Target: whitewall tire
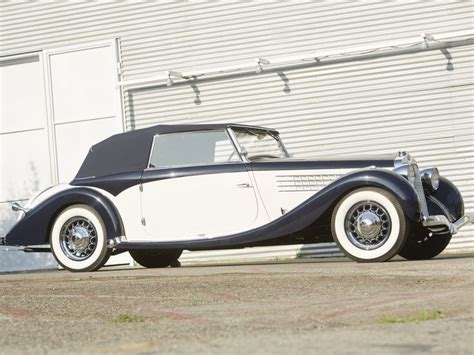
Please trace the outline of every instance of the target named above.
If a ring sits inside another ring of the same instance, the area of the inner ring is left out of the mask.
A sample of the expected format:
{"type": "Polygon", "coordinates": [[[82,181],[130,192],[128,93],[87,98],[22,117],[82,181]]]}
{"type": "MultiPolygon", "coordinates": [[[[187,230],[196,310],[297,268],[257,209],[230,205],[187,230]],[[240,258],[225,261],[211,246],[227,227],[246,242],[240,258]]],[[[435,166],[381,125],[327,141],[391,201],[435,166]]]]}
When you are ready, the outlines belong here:
{"type": "Polygon", "coordinates": [[[376,262],[387,261],[397,254],[406,242],[409,231],[405,215],[400,204],[393,194],[379,188],[362,188],[349,193],[338,203],[333,212],[331,223],[333,238],[343,253],[350,258],[359,262],[376,262]]]}
{"type": "Polygon", "coordinates": [[[53,254],[58,263],[67,270],[79,272],[80,271],[95,271],[105,264],[110,255],[109,250],[106,243],[107,239],[105,226],[99,214],[89,206],[80,204],[71,206],[62,211],[57,217],[52,227],[50,237],[50,243],[53,254]]]}

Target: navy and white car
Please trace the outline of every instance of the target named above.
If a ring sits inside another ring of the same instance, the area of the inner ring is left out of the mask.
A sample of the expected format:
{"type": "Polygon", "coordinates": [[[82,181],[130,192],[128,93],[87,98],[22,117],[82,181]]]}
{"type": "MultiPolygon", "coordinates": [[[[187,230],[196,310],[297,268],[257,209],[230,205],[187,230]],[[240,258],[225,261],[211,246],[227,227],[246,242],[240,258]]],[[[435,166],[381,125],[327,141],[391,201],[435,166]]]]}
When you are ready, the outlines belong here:
{"type": "Polygon", "coordinates": [[[387,261],[397,254],[407,259],[426,259],[434,257],[444,250],[451,238],[463,225],[473,222],[474,214],[465,214],[463,200],[458,189],[435,168],[420,170],[415,161],[406,153],[369,157],[346,157],[305,160],[291,158],[276,130],[262,127],[230,124],[209,124],[205,125],[160,125],[115,135],[93,146],[74,179],[68,184],[54,186],[40,193],[24,206],[15,203],[12,208],[21,213],[18,221],[2,240],[3,245],[18,246],[31,251],[46,245],[51,250],[59,264],[70,271],[90,271],[99,269],[111,255],[127,251],[140,264],[146,267],[165,267],[176,262],[183,250],[208,250],[284,244],[293,244],[335,241],[345,255],[359,262],[374,262],[387,261]]]}

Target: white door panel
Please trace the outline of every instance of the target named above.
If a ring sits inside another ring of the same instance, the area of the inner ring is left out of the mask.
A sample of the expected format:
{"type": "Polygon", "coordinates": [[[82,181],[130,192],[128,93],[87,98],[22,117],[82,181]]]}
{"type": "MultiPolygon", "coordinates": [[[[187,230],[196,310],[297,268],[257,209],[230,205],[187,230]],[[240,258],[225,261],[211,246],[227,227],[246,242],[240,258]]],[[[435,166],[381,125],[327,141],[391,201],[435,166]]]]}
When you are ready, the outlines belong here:
{"type": "Polygon", "coordinates": [[[118,96],[117,81],[117,60],[115,56],[115,48],[110,44],[104,46],[74,50],[49,54],[51,73],[51,80],[54,109],[54,122],[60,123],[109,117],[115,117],[117,113],[117,100],[118,96]]]}
{"type": "Polygon", "coordinates": [[[263,217],[259,217],[258,203],[248,172],[235,172],[233,173],[212,174],[168,179],[151,182],[143,185],[142,200],[142,207],[146,225],[146,229],[152,237],[159,241],[209,238],[232,234],[252,228],[269,221],[263,217]]]}
{"type": "Polygon", "coordinates": [[[257,183],[258,190],[260,194],[270,219],[273,220],[279,217],[285,212],[290,211],[315,194],[328,184],[350,171],[347,169],[316,169],[312,170],[292,170],[270,171],[258,171],[252,172],[257,183]]]}
{"type": "Polygon", "coordinates": [[[43,129],[46,125],[46,111],[44,85],[42,65],[39,54],[33,56],[10,59],[0,61],[0,133],[11,132],[16,132],[37,129],[43,129]]]}

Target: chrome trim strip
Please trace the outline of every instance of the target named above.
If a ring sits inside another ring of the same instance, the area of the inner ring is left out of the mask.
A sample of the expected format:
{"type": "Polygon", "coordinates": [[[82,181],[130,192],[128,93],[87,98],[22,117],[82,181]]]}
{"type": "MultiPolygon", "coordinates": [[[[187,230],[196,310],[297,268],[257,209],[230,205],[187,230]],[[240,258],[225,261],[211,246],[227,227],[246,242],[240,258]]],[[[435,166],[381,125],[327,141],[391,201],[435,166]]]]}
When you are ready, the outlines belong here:
{"type": "Polygon", "coordinates": [[[249,163],[250,161],[248,160],[246,155],[241,152],[243,152],[242,148],[239,143],[236,137],[234,132],[231,127],[228,127],[226,130],[227,134],[229,137],[233,145],[235,150],[239,156],[242,162],[243,161],[245,163],[249,163]]]}
{"type": "Polygon", "coordinates": [[[152,144],[149,154],[147,164],[144,170],[148,169],[150,166],[152,156],[155,144],[156,138],[157,138],[159,134],[155,134],[153,137],[152,144]]]}

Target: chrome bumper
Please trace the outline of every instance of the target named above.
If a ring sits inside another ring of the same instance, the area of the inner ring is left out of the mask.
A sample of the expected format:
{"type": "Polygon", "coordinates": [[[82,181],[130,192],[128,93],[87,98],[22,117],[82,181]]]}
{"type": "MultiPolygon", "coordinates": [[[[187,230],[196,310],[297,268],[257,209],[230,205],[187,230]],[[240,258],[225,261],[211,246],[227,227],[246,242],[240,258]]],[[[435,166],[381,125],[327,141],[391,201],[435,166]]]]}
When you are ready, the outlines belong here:
{"type": "Polygon", "coordinates": [[[423,226],[428,227],[435,227],[444,226],[449,229],[449,232],[453,235],[457,233],[462,227],[468,224],[474,224],[474,213],[466,213],[465,215],[454,222],[450,222],[446,216],[442,215],[436,215],[424,217],[422,222],[423,226]]]}

